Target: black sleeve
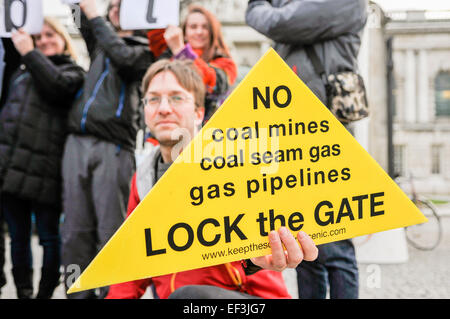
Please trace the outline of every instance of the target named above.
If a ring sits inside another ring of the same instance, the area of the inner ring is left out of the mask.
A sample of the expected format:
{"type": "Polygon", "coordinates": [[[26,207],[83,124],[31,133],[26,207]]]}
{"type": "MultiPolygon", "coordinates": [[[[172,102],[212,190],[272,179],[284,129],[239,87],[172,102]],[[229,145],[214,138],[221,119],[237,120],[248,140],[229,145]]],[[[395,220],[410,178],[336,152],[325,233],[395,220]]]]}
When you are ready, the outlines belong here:
{"type": "Polygon", "coordinates": [[[250,259],[245,259],[247,260],[243,260],[242,262],[245,274],[247,275],[251,275],[263,269],[261,267],[256,265],[252,263],[250,259]]]}
{"type": "Polygon", "coordinates": [[[95,49],[96,51],[97,42],[95,38],[92,30],[88,20],[86,16],[81,9],[77,3],[76,6],[78,6],[79,10],[75,11],[72,12],[75,23],[76,24],[77,24],[76,17],[77,12],[79,12],[80,16],[79,26],[79,30],[85,42],[91,61],[94,59],[95,49]]]}
{"type": "Polygon", "coordinates": [[[36,49],[23,56],[23,60],[34,81],[34,85],[48,98],[59,101],[75,95],[83,83],[84,77],[84,72],[82,68],[74,63],[68,63],[60,65],[56,65],[48,58],[38,50],[36,49]]]}
{"type": "Polygon", "coordinates": [[[149,66],[154,62],[154,57],[148,45],[129,45],[121,38],[107,25],[103,17],[97,17],[88,21],[98,44],[109,58],[110,58],[112,63],[118,70],[119,75],[126,81],[132,81],[141,80],[149,66]]]}
{"type": "Polygon", "coordinates": [[[9,38],[2,38],[2,40],[5,52],[4,60],[5,62],[5,67],[3,75],[3,84],[1,97],[0,104],[0,109],[6,101],[7,95],[8,89],[9,91],[10,80],[15,71],[17,70],[20,65],[21,61],[21,55],[17,51],[11,39],[9,38]]]}

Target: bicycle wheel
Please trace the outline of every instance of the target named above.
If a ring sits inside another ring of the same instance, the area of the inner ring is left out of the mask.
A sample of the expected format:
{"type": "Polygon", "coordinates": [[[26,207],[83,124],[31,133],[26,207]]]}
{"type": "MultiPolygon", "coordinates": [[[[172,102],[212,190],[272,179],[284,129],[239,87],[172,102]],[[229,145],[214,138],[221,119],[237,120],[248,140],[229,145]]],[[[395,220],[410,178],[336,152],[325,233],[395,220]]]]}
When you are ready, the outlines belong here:
{"type": "Polygon", "coordinates": [[[406,228],[406,237],[408,242],[415,248],[421,250],[431,250],[437,247],[441,241],[442,235],[442,227],[439,215],[437,214],[437,210],[431,202],[424,200],[418,199],[414,202],[419,209],[427,218],[428,222],[421,224],[410,226],[406,228]]]}

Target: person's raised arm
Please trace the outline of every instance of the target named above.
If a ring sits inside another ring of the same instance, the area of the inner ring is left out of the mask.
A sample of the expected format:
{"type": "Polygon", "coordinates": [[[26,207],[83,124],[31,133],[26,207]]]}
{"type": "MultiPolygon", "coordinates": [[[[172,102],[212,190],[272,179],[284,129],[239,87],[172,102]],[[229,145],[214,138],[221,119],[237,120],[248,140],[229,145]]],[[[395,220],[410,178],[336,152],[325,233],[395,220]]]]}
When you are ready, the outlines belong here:
{"type": "Polygon", "coordinates": [[[225,94],[234,83],[237,75],[237,68],[233,60],[228,57],[217,57],[210,61],[205,61],[196,54],[189,43],[185,43],[182,29],[180,27],[169,25],[164,34],[164,39],[174,58],[177,59],[188,59],[193,60],[200,72],[209,93],[218,96],[225,94]]]}
{"type": "Polygon", "coordinates": [[[0,100],[0,111],[7,99],[10,86],[10,80],[14,73],[20,65],[21,59],[21,55],[17,51],[13,43],[11,38],[2,38],[1,40],[3,44],[4,50],[4,64],[5,62],[3,73],[3,82],[1,88],[2,92],[0,100]]]}
{"type": "Polygon", "coordinates": [[[78,10],[72,10],[72,13],[75,25],[77,26],[81,35],[85,42],[91,61],[93,60],[96,46],[97,42],[93,34],[93,32],[86,16],[78,4],[73,4],[73,6],[77,6],[78,10]]]}
{"type": "Polygon", "coordinates": [[[57,66],[46,56],[39,50],[34,48],[32,37],[24,29],[20,29],[12,34],[12,40],[17,50],[22,56],[23,61],[34,80],[35,86],[44,94],[49,98],[54,100],[63,99],[75,94],[82,85],[84,78],[84,72],[82,68],[74,63],[63,66],[57,66]]]}
{"type": "Polygon", "coordinates": [[[123,39],[121,38],[107,25],[105,20],[100,15],[98,11],[94,0],[82,0],[79,5],[87,18],[94,36],[98,44],[103,50],[107,56],[111,59],[112,64],[117,68],[120,75],[126,80],[138,80],[142,78],[148,67],[155,59],[146,45],[135,46],[127,45],[123,39]]]}

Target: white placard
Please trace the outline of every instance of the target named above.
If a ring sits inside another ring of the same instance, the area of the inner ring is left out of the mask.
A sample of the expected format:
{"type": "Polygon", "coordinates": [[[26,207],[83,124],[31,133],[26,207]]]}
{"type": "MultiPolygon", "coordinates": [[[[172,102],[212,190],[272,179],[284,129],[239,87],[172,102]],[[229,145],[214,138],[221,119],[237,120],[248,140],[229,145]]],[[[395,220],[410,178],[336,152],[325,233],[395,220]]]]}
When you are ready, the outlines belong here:
{"type": "Polygon", "coordinates": [[[36,34],[41,31],[43,23],[43,19],[42,0],[0,0],[0,37],[11,37],[11,32],[16,29],[21,28],[31,34],[36,34]]]}
{"type": "Polygon", "coordinates": [[[123,30],[140,30],[161,28],[165,28],[170,24],[175,25],[179,25],[179,0],[122,0],[121,4],[120,19],[120,25],[123,30]]]}

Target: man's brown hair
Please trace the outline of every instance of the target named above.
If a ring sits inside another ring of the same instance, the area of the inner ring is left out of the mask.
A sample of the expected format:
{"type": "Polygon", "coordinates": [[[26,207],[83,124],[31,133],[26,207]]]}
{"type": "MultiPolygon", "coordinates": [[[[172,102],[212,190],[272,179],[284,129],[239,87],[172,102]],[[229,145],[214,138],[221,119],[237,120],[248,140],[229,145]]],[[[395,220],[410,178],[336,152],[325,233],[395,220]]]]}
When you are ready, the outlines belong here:
{"type": "Polygon", "coordinates": [[[152,79],[158,74],[162,72],[168,71],[172,72],[182,87],[193,94],[195,101],[194,101],[197,107],[204,107],[205,97],[205,86],[201,77],[199,74],[197,69],[191,60],[172,60],[164,59],[153,63],[147,71],[142,82],[142,93],[145,95],[152,79]]]}

